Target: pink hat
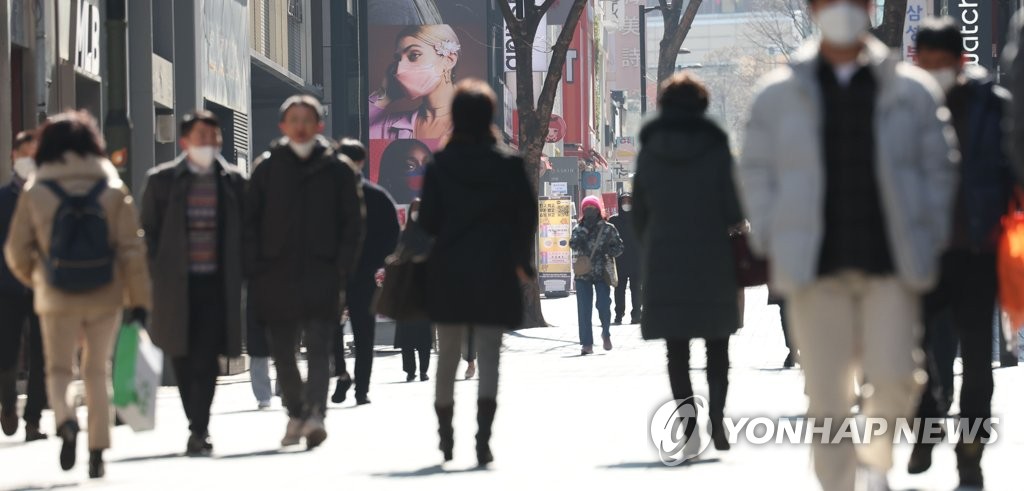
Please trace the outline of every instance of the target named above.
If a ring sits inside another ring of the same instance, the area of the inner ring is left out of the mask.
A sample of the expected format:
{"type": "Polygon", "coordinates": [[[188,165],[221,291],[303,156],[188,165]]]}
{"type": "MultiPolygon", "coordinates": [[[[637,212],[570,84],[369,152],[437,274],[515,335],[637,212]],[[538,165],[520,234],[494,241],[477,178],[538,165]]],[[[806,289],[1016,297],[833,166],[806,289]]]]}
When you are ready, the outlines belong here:
{"type": "Polygon", "coordinates": [[[581,204],[581,214],[589,207],[597,208],[599,212],[603,214],[603,210],[602,203],[600,199],[594,196],[589,196],[584,198],[581,204]]]}

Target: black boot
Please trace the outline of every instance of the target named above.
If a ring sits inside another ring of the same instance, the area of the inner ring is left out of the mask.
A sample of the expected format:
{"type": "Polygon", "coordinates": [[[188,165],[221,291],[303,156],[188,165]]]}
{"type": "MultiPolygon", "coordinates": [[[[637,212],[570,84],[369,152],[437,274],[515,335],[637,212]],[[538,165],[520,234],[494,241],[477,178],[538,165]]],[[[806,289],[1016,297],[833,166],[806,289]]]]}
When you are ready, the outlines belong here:
{"type": "Polygon", "coordinates": [[[492,399],[479,399],[477,416],[478,426],[476,449],[479,466],[484,467],[493,461],[493,456],[490,449],[489,442],[491,435],[492,426],[496,410],[496,400],[492,399]]]}
{"type": "Polygon", "coordinates": [[[34,424],[26,424],[26,432],[25,441],[30,442],[47,439],[48,435],[42,432],[39,427],[38,423],[34,424]]]}
{"type": "Polygon", "coordinates": [[[90,450],[89,469],[89,478],[95,479],[104,477],[105,473],[105,467],[102,455],[103,451],[101,450],[90,450]]]}
{"type": "Polygon", "coordinates": [[[16,371],[15,369],[0,371],[0,425],[4,434],[8,436],[13,436],[17,431],[19,424],[19,420],[17,412],[16,371]]]}
{"type": "Polygon", "coordinates": [[[982,470],[980,464],[984,447],[984,443],[976,442],[969,443],[959,442],[956,446],[955,451],[957,458],[960,483],[960,487],[973,487],[984,488],[982,470]]]}
{"type": "Polygon", "coordinates": [[[454,405],[440,405],[435,403],[435,411],[437,415],[439,428],[438,431],[440,439],[439,448],[443,453],[445,463],[453,459],[454,436],[453,425],[452,427],[454,409],[454,405]]]}
{"type": "Polygon", "coordinates": [[[76,462],[77,442],[77,436],[79,432],[79,425],[74,420],[70,420],[63,423],[58,430],[58,436],[63,440],[60,456],[60,464],[62,469],[67,471],[73,468],[76,462]]]}
{"type": "Polygon", "coordinates": [[[728,451],[731,447],[725,427],[723,418],[719,417],[719,418],[712,417],[710,421],[711,431],[711,436],[716,450],[721,451],[728,451]]]}
{"type": "Polygon", "coordinates": [[[909,459],[907,470],[909,474],[918,474],[926,472],[930,467],[932,463],[932,452],[935,444],[927,443],[916,442],[913,447],[912,453],[909,459]]]}

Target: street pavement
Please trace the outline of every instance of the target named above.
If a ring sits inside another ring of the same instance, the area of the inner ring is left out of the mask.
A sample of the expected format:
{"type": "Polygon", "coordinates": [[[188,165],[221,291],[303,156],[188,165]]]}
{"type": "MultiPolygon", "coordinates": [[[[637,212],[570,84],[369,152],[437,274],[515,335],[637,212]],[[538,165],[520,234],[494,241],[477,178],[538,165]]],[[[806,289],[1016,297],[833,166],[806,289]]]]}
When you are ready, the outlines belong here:
{"type": "MultiPolygon", "coordinates": [[[[85,436],[80,440],[79,467],[63,473],[57,463],[59,440],[23,444],[23,434],[0,438],[0,490],[93,489],[509,489],[624,489],[641,486],[657,489],[708,489],[817,490],[806,445],[777,444],[757,446],[741,441],[725,454],[709,449],[699,460],[677,467],[664,467],[649,439],[649,418],[670,396],[663,343],[642,341],[638,326],[613,326],[614,351],[579,357],[575,297],[543,301],[546,319],[556,327],[524,330],[507,335],[502,360],[499,404],[492,445],[496,460],[487,471],[476,469],[474,448],[476,380],[457,383],[455,461],[442,466],[432,405],[433,381],[406,383],[399,354],[388,346],[379,346],[373,374],[372,404],[356,407],[351,397],[342,405],[331,405],[327,416],[328,440],[316,450],[278,448],[287,418],[276,399],[272,410],[257,411],[246,374],[221,379],[213,409],[211,432],[216,449],[212,458],[183,458],[187,426],[175,388],[165,388],[159,393],[157,430],[139,434],[123,426],[114,429],[113,449],[107,452],[107,478],[93,481],[86,478],[85,436]]],[[[806,407],[800,370],[780,370],[785,353],[776,307],[765,305],[766,289],[760,288],[747,291],[746,326],[731,340],[731,369],[727,416],[800,416],[806,407]]],[[[1018,467],[1024,451],[1024,368],[997,369],[994,414],[1002,418],[997,441],[986,450],[984,465],[989,490],[1024,490],[1024,476],[1018,467]]],[[[910,448],[903,444],[896,451],[896,467],[889,475],[894,489],[949,490],[957,486],[955,459],[950,445],[937,447],[932,471],[913,477],[904,472],[910,448]]],[[[691,372],[697,392],[707,394],[704,372],[698,368],[691,372]]],[[[694,342],[692,362],[699,367],[705,362],[701,343],[694,342]]],[[[44,427],[52,429],[52,414],[44,413],[44,427]]]]}

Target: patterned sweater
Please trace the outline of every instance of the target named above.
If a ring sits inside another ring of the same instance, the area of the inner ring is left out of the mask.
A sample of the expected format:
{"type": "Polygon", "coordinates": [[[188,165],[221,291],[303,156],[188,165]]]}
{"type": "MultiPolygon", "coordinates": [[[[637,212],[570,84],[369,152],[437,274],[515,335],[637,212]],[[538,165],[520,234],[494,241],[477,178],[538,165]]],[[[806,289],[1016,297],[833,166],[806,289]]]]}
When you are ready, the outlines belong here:
{"type": "Polygon", "coordinates": [[[581,280],[593,282],[607,282],[605,274],[606,264],[622,254],[624,249],[622,240],[615,226],[602,219],[592,231],[581,224],[574,229],[570,242],[570,248],[580,256],[591,256],[592,272],[582,275],[576,275],[577,280],[581,280]],[[600,236],[600,243],[596,242],[600,236]]]}
{"type": "Polygon", "coordinates": [[[218,193],[216,177],[212,172],[207,174],[193,174],[187,197],[187,208],[186,212],[189,254],[189,272],[193,274],[214,274],[218,272],[218,193]]]}

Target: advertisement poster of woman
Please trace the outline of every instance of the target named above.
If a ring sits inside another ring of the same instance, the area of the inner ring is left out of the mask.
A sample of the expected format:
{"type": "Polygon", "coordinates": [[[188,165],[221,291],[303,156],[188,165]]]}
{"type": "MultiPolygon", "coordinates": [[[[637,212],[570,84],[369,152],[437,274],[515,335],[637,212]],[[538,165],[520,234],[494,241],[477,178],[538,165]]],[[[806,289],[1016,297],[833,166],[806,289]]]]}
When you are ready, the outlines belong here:
{"type": "Polygon", "coordinates": [[[385,187],[399,204],[407,204],[420,194],[424,168],[432,154],[444,146],[452,130],[451,107],[455,84],[462,78],[486,78],[487,55],[486,34],[486,3],[468,5],[463,1],[403,0],[388,0],[380,3],[380,9],[374,1],[370,16],[371,28],[368,41],[370,85],[375,88],[368,100],[370,155],[367,177],[385,187]]]}

